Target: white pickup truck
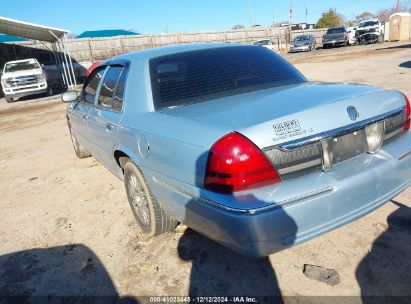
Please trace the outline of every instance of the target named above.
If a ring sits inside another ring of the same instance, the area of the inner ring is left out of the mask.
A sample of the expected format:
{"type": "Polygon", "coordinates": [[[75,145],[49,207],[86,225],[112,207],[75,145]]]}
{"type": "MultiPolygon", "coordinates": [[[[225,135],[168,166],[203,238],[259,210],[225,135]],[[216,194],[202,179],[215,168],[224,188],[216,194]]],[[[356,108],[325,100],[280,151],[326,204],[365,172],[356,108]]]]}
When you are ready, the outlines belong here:
{"type": "Polygon", "coordinates": [[[378,19],[368,19],[370,20],[365,20],[359,23],[358,27],[357,27],[355,36],[359,44],[362,44],[375,43],[379,41],[383,38],[384,28],[383,26],[378,19]]]}
{"type": "Polygon", "coordinates": [[[1,76],[1,85],[7,102],[12,102],[14,98],[37,94],[49,94],[50,90],[47,80],[47,76],[43,65],[38,62],[37,59],[31,58],[32,59],[17,60],[8,62],[4,65],[3,72],[1,76]]]}

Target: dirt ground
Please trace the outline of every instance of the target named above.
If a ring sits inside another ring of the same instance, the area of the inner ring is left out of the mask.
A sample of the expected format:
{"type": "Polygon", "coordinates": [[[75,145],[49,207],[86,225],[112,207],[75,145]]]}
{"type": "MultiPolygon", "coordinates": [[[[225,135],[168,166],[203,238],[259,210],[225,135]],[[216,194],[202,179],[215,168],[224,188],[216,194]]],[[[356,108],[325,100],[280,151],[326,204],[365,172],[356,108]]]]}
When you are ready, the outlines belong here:
{"type": "MultiPolygon", "coordinates": [[[[109,296],[116,298],[134,297],[135,303],[144,296],[165,295],[233,295],[330,296],[341,295],[345,296],[394,295],[411,296],[411,188],[369,215],[346,226],[310,241],[264,259],[250,259],[237,254],[180,225],[175,231],[156,238],[148,238],[140,233],[129,207],[122,182],[91,157],[80,161],[74,154],[65,120],[65,105],[56,98],[45,101],[7,104],[2,100],[0,107],[0,294],[32,296],[57,295],[109,296]],[[341,282],[333,286],[307,277],[303,274],[304,264],[316,265],[337,271],[341,282]]],[[[374,46],[343,48],[327,52],[319,51],[314,54],[297,54],[284,56],[311,80],[365,83],[399,89],[411,97],[411,43],[386,43],[374,46]]],[[[360,297],[351,299],[360,303],[360,297]]],[[[309,298],[315,303],[319,298],[309,298]]]]}

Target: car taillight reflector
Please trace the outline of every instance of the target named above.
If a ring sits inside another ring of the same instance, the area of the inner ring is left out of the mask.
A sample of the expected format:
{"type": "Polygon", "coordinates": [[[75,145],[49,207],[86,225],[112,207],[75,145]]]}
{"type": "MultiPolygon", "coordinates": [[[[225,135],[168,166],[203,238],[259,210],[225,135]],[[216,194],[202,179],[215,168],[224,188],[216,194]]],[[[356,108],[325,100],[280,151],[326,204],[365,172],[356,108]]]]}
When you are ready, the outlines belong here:
{"type": "Polygon", "coordinates": [[[406,113],[404,125],[404,129],[403,127],[404,132],[409,131],[410,129],[411,111],[411,106],[410,101],[405,94],[404,96],[406,104],[406,113]]]}
{"type": "Polygon", "coordinates": [[[273,166],[258,147],[243,135],[234,132],[226,135],[217,141],[211,148],[208,158],[205,179],[205,188],[219,192],[235,192],[281,182],[281,179],[273,166]]]}

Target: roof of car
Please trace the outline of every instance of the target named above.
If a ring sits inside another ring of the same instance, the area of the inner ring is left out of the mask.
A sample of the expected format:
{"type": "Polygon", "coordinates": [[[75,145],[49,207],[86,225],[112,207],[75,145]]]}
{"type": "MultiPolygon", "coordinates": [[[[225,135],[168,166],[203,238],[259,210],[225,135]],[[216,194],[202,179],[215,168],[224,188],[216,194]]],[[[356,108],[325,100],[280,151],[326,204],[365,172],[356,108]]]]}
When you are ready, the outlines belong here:
{"type": "Polygon", "coordinates": [[[37,59],[33,58],[29,58],[20,60],[9,61],[5,63],[14,63],[25,62],[34,60],[37,61],[37,59]]]}
{"type": "Polygon", "coordinates": [[[363,20],[359,23],[372,22],[370,21],[375,22],[377,21],[378,23],[379,19],[375,18],[370,18],[372,19],[363,20]]]}
{"type": "Polygon", "coordinates": [[[301,37],[309,37],[309,36],[313,37],[313,35],[311,34],[301,34],[299,35],[298,35],[294,38],[301,37]]]}
{"type": "Polygon", "coordinates": [[[185,52],[205,49],[218,48],[239,46],[250,47],[257,47],[249,45],[237,43],[200,43],[196,44],[190,44],[174,45],[156,48],[145,49],[120,55],[115,57],[117,59],[137,59],[147,61],[152,58],[174,54],[185,52]]]}

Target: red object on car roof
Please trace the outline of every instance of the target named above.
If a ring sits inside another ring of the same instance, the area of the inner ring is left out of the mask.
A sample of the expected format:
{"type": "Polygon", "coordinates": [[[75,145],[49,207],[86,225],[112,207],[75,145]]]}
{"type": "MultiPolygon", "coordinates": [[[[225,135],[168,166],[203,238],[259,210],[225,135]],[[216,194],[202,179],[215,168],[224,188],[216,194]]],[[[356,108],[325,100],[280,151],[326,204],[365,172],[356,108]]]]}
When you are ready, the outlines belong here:
{"type": "Polygon", "coordinates": [[[91,73],[102,61],[97,61],[93,63],[92,64],[88,69],[86,72],[86,77],[88,77],[91,73]]]}

